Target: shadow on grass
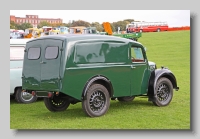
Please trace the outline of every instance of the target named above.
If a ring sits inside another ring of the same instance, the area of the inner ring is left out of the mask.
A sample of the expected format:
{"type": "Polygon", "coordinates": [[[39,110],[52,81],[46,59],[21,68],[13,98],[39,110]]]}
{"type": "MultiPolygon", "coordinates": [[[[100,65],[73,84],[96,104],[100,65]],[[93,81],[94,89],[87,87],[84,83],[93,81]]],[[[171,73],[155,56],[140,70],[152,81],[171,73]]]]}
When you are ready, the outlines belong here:
{"type": "MultiPolygon", "coordinates": [[[[28,104],[17,103],[13,97],[11,98],[10,99],[10,105],[21,105],[21,104],[25,106],[23,107],[30,108],[29,106],[31,106],[31,108],[33,111],[29,113],[29,116],[32,116],[40,118],[45,118],[52,117],[55,119],[59,119],[63,117],[66,118],[73,119],[80,118],[80,117],[84,118],[88,117],[84,112],[81,105],[81,102],[73,105],[71,104],[68,108],[67,110],[59,112],[52,112],[48,110],[43,102],[43,97],[41,100],[41,98],[36,101],[36,102],[26,105],[28,104]],[[38,112],[36,108],[39,106],[41,110],[40,111],[42,112],[38,112]]],[[[134,109],[132,110],[143,108],[152,107],[156,107],[150,102],[148,102],[146,98],[142,99],[135,98],[133,101],[129,102],[121,102],[117,100],[111,100],[110,102],[110,106],[108,111],[114,112],[118,110],[127,110],[134,109]]]]}
{"type": "MultiPolygon", "coordinates": [[[[42,107],[45,107],[45,113],[44,111],[39,114],[37,113],[32,114],[32,116],[40,118],[49,118],[53,117],[54,119],[58,119],[58,120],[63,118],[67,119],[66,118],[71,120],[79,118],[85,119],[86,118],[90,118],[84,112],[82,108],[82,107],[81,103],[79,103],[72,105],[72,104],[69,106],[67,110],[59,112],[54,112],[48,111],[48,109],[44,106],[42,107]]],[[[117,101],[111,101],[110,106],[108,111],[112,112],[113,114],[118,110],[124,110],[124,111],[132,109],[133,110],[150,107],[152,108],[155,107],[152,103],[147,101],[146,99],[142,100],[137,100],[137,99],[130,102],[120,102],[116,100],[117,101]]]]}

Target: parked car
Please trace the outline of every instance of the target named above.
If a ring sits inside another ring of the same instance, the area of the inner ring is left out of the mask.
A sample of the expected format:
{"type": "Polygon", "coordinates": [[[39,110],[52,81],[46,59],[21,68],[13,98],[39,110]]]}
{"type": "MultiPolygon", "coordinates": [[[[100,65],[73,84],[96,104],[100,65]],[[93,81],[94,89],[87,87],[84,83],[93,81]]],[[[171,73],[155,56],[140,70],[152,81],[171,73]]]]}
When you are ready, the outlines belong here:
{"type": "Polygon", "coordinates": [[[37,99],[37,97],[32,95],[31,93],[26,92],[22,92],[22,69],[23,63],[24,51],[26,43],[26,42],[30,40],[31,39],[10,39],[10,95],[15,97],[15,100],[20,103],[31,103],[36,101],[37,99]]]}
{"type": "Polygon", "coordinates": [[[165,106],[169,105],[173,97],[173,90],[179,90],[175,76],[167,67],[158,68],[157,69],[154,63],[149,63],[147,57],[144,47],[141,43],[132,40],[114,36],[86,34],[72,34],[70,35],[52,35],[38,38],[27,42],[24,57],[24,62],[22,76],[22,86],[23,90],[39,97],[44,97],[44,104],[49,111],[63,111],[67,109],[70,104],[75,104],[81,101],[83,110],[89,117],[96,117],[104,115],[109,109],[111,100],[126,101],[131,101],[138,96],[145,96],[157,106],[165,106]],[[153,67],[149,65],[154,64],[153,67]]]}
{"type": "Polygon", "coordinates": [[[13,30],[15,31],[10,31],[10,39],[20,39],[24,38],[23,35],[25,33],[21,32],[17,31],[19,30],[13,30]]]}

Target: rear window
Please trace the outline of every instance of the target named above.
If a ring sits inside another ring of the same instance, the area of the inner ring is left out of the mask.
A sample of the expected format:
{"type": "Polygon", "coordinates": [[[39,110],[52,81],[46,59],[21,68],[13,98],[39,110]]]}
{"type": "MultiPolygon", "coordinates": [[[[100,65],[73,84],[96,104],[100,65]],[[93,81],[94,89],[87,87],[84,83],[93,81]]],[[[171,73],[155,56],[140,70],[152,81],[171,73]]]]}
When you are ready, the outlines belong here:
{"type": "Polygon", "coordinates": [[[51,47],[47,47],[45,53],[45,58],[48,59],[56,59],[58,56],[58,52],[59,48],[56,46],[57,47],[52,46],[51,47]]]}
{"type": "Polygon", "coordinates": [[[23,60],[24,54],[24,47],[22,46],[16,46],[14,47],[10,46],[10,60],[23,60]]]}
{"type": "Polygon", "coordinates": [[[33,48],[29,48],[28,51],[28,59],[33,60],[39,59],[40,57],[40,48],[39,47],[35,47],[33,48]]]}

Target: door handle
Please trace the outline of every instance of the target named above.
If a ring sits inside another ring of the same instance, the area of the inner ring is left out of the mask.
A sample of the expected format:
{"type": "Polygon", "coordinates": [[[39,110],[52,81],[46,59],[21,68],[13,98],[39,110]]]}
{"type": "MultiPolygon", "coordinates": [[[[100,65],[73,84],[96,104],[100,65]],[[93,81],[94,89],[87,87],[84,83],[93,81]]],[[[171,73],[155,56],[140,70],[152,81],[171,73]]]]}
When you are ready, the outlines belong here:
{"type": "Polygon", "coordinates": [[[131,65],[131,67],[132,69],[137,68],[135,66],[131,65]]]}
{"type": "Polygon", "coordinates": [[[47,62],[41,61],[40,64],[45,64],[47,62]]]}

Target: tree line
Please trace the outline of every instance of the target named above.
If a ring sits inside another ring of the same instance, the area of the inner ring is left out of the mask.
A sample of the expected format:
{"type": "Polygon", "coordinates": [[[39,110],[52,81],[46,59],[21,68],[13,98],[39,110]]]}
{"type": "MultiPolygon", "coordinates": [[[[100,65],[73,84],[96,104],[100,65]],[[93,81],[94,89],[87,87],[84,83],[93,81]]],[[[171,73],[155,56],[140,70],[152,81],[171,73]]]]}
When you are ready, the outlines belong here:
{"type": "MultiPolygon", "coordinates": [[[[79,26],[92,27],[96,27],[97,30],[101,32],[105,31],[103,27],[103,24],[101,24],[98,22],[94,22],[90,23],[86,21],[82,20],[72,20],[72,22],[64,23],[52,24],[48,22],[44,21],[39,23],[37,27],[40,28],[44,26],[50,26],[55,27],[59,26],[72,27],[79,26]]],[[[111,23],[110,24],[113,32],[118,31],[118,28],[119,26],[121,31],[125,31],[126,29],[126,25],[132,22],[133,21],[135,20],[133,19],[126,19],[124,20],[111,23]]],[[[34,27],[29,23],[26,23],[18,24],[13,21],[10,21],[10,29],[23,30],[28,29],[26,28],[30,28],[34,27]]]]}

